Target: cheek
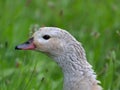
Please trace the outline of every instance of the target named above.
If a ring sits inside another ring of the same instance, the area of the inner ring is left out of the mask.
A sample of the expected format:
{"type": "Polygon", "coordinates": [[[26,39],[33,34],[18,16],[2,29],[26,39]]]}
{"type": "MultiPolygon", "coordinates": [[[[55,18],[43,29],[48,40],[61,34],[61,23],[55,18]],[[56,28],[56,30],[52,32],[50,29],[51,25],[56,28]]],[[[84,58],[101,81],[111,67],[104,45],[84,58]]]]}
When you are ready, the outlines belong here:
{"type": "Polygon", "coordinates": [[[63,44],[59,42],[61,41],[54,39],[52,39],[48,42],[52,44],[49,44],[49,46],[52,51],[56,51],[56,52],[62,49],[61,44],[63,44]]]}
{"type": "Polygon", "coordinates": [[[63,51],[60,41],[55,39],[51,39],[47,41],[34,41],[34,43],[36,46],[36,50],[39,51],[44,52],[50,54],[57,54],[63,51]]]}
{"type": "Polygon", "coordinates": [[[35,47],[36,45],[36,50],[46,52],[47,51],[45,45],[39,41],[34,41],[35,47]]]}

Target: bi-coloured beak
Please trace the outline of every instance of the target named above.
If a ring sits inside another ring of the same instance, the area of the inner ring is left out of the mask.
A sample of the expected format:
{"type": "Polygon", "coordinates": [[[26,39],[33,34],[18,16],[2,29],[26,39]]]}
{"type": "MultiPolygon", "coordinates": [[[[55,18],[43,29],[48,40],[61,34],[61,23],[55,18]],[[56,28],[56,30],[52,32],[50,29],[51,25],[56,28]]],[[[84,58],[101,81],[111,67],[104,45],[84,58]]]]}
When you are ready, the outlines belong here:
{"type": "Polygon", "coordinates": [[[34,50],[36,47],[33,42],[33,38],[30,38],[28,41],[22,44],[16,46],[15,49],[18,50],[34,50]]]}

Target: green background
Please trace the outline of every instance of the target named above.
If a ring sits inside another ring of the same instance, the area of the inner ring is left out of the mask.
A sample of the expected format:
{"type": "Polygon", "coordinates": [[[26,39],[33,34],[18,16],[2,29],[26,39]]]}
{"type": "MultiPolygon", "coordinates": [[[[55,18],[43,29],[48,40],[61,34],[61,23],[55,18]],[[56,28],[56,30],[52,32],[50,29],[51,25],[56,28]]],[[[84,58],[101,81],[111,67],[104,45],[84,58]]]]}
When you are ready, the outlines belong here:
{"type": "Polygon", "coordinates": [[[98,80],[100,80],[102,87],[106,90],[120,90],[120,1],[118,0],[0,0],[0,90],[62,90],[63,76],[61,70],[54,61],[45,55],[44,54],[32,51],[17,51],[13,48],[17,45],[27,40],[29,37],[30,28],[37,24],[41,27],[44,26],[53,26],[61,28],[66,30],[70,32],[76,39],[82,43],[86,51],[88,61],[93,67],[98,76],[98,80]]]}

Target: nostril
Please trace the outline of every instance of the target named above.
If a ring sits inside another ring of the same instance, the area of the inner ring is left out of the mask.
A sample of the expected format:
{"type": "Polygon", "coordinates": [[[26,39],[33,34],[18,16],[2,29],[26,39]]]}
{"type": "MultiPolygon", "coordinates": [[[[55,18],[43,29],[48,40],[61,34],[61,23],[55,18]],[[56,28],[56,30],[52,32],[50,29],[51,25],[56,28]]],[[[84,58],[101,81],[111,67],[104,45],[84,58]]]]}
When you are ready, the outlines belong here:
{"type": "Polygon", "coordinates": [[[26,40],[25,44],[29,44],[33,42],[33,37],[31,38],[27,41],[26,40]]]}
{"type": "Polygon", "coordinates": [[[30,44],[30,42],[28,41],[26,42],[24,43],[26,44],[30,44]]]}

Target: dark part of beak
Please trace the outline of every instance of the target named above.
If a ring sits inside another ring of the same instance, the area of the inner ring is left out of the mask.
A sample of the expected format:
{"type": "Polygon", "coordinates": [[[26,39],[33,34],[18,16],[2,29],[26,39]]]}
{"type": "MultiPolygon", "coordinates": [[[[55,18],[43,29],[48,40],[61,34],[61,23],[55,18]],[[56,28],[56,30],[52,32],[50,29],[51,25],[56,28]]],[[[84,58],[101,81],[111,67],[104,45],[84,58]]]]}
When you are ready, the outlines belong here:
{"type": "Polygon", "coordinates": [[[33,38],[30,38],[28,41],[22,44],[16,46],[15,49],[16,50],[34,50],[35,49],[35,45],[33,43],[33,38]]]}
{"type": "Polygon", "coordinates": [[[21,50],[21,47],[20,49],[17,45],[15,48],[15,50],[21,50]]]}

